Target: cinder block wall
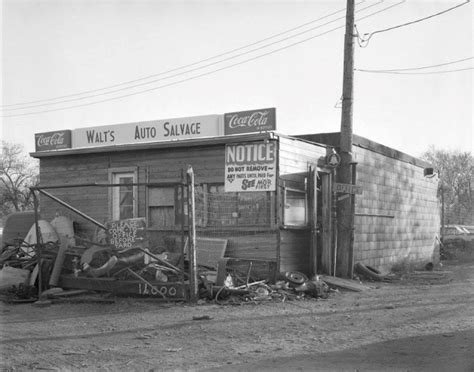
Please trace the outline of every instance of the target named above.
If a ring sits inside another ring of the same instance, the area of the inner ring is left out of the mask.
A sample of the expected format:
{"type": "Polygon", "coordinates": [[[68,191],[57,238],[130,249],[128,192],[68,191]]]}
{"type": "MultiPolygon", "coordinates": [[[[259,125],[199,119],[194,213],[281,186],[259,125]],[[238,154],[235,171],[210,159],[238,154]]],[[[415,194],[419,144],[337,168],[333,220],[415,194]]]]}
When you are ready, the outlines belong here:
{"type": "Polygon", "coordinates": [[[357,184],[363,187],[363,195],[356,195],[354,249],[354,262],[361,262],[376,268],[384,272],[390,270],[394,265],[406,263],[419,264],[430,262],[436,262],[439,258],[439,247],[436,240],[440,227],[440,207],[437,197],[437,190],[438,178],[425,178],[423,173],[424,165],[421,161],[405,156],[399,159],[356,145],[353,149],[357,163],[357,184]]]}

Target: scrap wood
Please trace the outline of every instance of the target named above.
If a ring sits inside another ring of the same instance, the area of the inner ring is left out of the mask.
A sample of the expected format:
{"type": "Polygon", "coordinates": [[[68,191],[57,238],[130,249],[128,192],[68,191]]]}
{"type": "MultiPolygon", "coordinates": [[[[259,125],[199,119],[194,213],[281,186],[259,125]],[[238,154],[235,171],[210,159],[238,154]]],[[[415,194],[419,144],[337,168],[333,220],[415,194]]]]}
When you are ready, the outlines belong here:
{"type": "Polygon", "coordinates": [[[56,297],[50,300],[54,303],[85,303],[83,302],[92,303],[90,302],[97,303],[103,303],[110,304],[115,303],[115,299],[99,297],[96,295],[85,295],[87,296],[71,297],[56,297]]]}
{"type": "Polygon", "coordinates": [[[355,280],[344,279],[336,277],[321,275],[320,278],[322,280],[329,285],[331,285],[345,289],[346,289],[358,292],[366,291],[366,290],[370,289],[369,287],[365,286],[354,281],[355,280]]]}
{"type": "Polygon", "coordinates": [[[55,287],[42,292],[41,297],[53,299],[63,298],[76,296],[81,295],[94,293],[89,290],[82,289],[72,290],[63,290],[62,288],[56,287],[55,287]]]}

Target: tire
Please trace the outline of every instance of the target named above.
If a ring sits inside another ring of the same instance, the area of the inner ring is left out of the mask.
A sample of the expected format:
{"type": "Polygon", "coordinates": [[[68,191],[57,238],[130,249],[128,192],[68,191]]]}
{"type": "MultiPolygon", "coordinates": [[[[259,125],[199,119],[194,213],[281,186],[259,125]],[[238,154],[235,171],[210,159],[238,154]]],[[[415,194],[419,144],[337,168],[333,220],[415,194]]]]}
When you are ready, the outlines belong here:
{"type": "Polygon", "coordinates": [[[285,276],[287,281],[293,284],[300,285],[307,281],[308,281],[308,277],[304,274],[299,272],[287,272],[285,276]]]}
{"type": "Polygon", "coordinates": [[[384,275],[382,275],[380,271],[376,269],[358,262],[355,266],[355,270],[359,275],[363,276],[368,279],[375,281],[383,281],[384,279],[384,275]]]}

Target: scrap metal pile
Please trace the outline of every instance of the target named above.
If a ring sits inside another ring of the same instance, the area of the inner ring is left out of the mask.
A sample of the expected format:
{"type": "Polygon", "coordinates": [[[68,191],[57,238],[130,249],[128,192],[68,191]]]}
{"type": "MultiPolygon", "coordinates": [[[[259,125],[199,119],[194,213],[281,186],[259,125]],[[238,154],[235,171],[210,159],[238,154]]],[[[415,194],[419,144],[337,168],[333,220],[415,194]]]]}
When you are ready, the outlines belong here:
{"type": "MultiPolygon", "coordinates": [[[[167,300],[189,300],[190,282],[190,273],[186,250],[186,244],[182,252],[172,252],[156,248],[150,248],[144,219],[134,219],[109,222],[106,231],[98,234],[91,240],[78,237],[74,232],[72,221],[63,216],[57,216],[51,223],[41,220],[34,224],[24,239],[19,238],[4,244],[0,257],[0,276],[3,275],[2,288],[17,300],[33,300],[38,298],[38,292],[58,296],[60,287],[81,294],[80,290],[119,295],[130,295],[151,296],[167,300]],[[36,236],[37,227],[40,233],[40,241],[37,245],[36,236]]],[[[251,274],[252,262],[247,273],[242,273],[220,262],[213,265],[197,265],[198,295],[200,303],[211,301],[222,304],[269,301],[283,301],[297,299],[327,297],[329,289],[325,282],[317,278],[310,280],[302,273],[294,272],[281,273],[273,280],[266,278],[256,278],[251,274]]]]}
{"type": "Polygon", "coordinates": [[[269,280],[262,280],[251,282],[247,279],[244,284],[242,275],[231,271],[227,276],[222,286],[211,285],[204,286],[201,292],[201,296],[209,300],[213,300],[219,304],[239,304],[251,302],[255,303],[269,301],[273,301],[282,302],[294,300],[300,300],[308,298],[327,298],[330,292],[329,286],[317,276],[312,281],[304,274],[297,272],[284,272],[279,274],[275,283],[270,283],[269,280]]]}

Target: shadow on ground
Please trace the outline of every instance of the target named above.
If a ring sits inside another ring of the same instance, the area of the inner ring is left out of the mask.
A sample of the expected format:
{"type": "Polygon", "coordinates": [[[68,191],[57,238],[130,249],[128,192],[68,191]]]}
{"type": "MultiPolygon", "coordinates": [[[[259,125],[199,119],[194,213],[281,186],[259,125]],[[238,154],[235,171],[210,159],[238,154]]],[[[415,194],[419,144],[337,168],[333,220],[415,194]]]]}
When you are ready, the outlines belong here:
{"type": "Polygon", "coordinates": [[[292,371],[435,371],[474,371],[474,329],[468,331],[437,334],[405,338],[376,343],[342,351],[299,355],[293,357],[275,358],[260,361],[256,363],[247,363],[236,365],[229,365],[218,369],[222,371],[269,371],[273,370],[292,371]]]}

